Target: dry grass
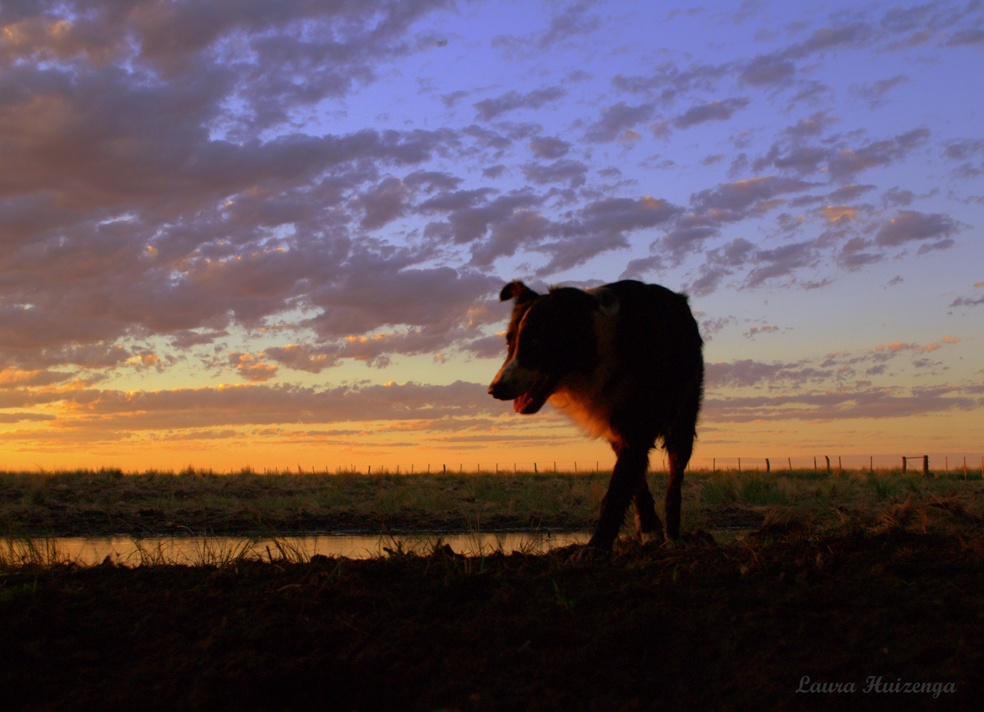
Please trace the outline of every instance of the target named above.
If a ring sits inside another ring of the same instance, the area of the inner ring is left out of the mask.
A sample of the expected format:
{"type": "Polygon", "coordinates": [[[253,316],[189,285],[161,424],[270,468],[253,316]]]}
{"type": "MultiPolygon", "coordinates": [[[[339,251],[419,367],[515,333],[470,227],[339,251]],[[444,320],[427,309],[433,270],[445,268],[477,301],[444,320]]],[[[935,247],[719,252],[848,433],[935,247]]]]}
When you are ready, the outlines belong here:
{"type": "MultiPolygon", "coordinates": [[[[228,475],[189,471],[183,473],[96,471],[41,473],[0,473],[0,534],[8,538],[7,558],[43,559],[49,554],[9,543],[62,536],[103,535],[147,536],[164,534],[201,536],[201,559],[235,560],[240,553],[208,550],[210,536],[235,535],[283,540],[282,556],[291,557],[289,537],[313,532],[338,531],[375,533],[449,530],[470,532],[541,528],[590,529],[609,480],[605,473],[390,475],[255,473],[249,471],[228,475]]],[[[683,530],[753,529],[761,525],[766,514],[809,522],[834,520],[845,512],[855,516],[877,511],[888,517],[903,516],[906,507],[944,512],[953,517],[980,517],[983,487],[980,478],[930,477],[890,470],[829,474],[807,470],[766,473],[726,471],[690,473],[684,483],[683,530]]],[[[665,487],[665,473],[649,475],[655,497],[660,500],[665,487]]],[[[160,553],[150,550],[141,555],[152,561],[160,553]]]]}

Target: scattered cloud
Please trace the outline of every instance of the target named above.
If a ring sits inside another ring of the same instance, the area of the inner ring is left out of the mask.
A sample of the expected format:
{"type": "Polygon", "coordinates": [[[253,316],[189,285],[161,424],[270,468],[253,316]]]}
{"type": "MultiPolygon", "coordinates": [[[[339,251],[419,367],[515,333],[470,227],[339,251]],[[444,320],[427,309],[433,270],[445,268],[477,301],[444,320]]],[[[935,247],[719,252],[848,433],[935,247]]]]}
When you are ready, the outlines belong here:
{"type": "Polygon", "coordinates": [[[494,98],[482,100],[474,104],[478,117],[485,122],[496,118],[505,113],[523,109],[538,109],[552,102],[556,102],[567,95],[567,91],[561,87],[551,87],[523,93],[512,90],[494,98]]]}
{"type": "Polygon", "coordinates": [[[863,84],[853,87],[853,91],[859,98],[868,103],[871,108],[875,109],[887,104],[887,96],[890,91],[896,87],[911,80],[906,75],[897,75],[893,77],[863,84]]]}
{"type": "Polygon", "coordinates": [[[733,98],[720,101],[713,101],[692,106],[674,120],[674,125],[678,128],[684,129],[710,121],[724,121],[729,119],[738,111],[748,106],[751,101],[747,98],[733,98]]]}
{"type": "MultiPolygon", "coordinates": [[[[883,246],[896,246],[915,241],[930,241],[929,245],[937,249],[951,247],[954,243],[952,236],[960,230],[959,224],[949,216],[937,213],[927,214],[911,210],[903,210],[884,224],[876,234],[876,243],[883,246]]],[[[924,242],[920,249],[925,248],[928,244],[924,242]]]]}
{"type": "MultiPolygon", "coordinates": [[[[984,145],[966,119],[976,97],[950,98],[939,72],[955,75],[980,53],[982,9],[948,2],[885,8],[844,6],[790,18],[781,5],[746,4],[738,13],[668,12],[655,29],[637,6],[576,1],[518,6],[513,17],[490,4],[432,0],[372,3],[263,3],[43,0],[0,5],[0,422],[9,439],[36,437],[41,426],[67,441],[84,430],[127,440],[127,426],[229,434],[241,427],[354,420],[407,418],[438,428],[442,418],[495,416],[478,383],[381,385],[411,359],[447,371],[501,355],[499,288],[510,277],[582,283],[620,276],[661,281],[701,299],[726,290],[742,300],[779,288],[793,296],[869,271],[883,288],[888,278],[878,267],[893,261],[893,295],[919,288],[902,258],[931,254],[971,265],[978,255],[970,236],[980,219],[984,145]],[[316,379],[351,379],[355,367],[369,385],[310,387],[316,379]]],[[[770,365],[752,360],[710,370],[721,380],[710,412],[762,415],[769,406],[808,415],[829,406],[847,413],[850,399],[820,392],[843,375],[818,363],[770,365]],[[768,379],[803,387],[811,399],[738,404],[726,390],[759,387],[768,379]]],[[[702,318],[718,339],[735,339],[746,348],[781,343],[797,328],[764,307],[741,326],[720,312],[702,318]]],[[[899,391],[887,381],[859,389],[858,408],[874,411],[901,398],[925,397],[930,408],[964,403],[958,393],[899,391]]],[[[886,342],[871,358],[921,358],[930,372],[944,346],[922,348],[912,337],[886,342]]],[[[937,309],[964,310],[984,303],[976,287],[948,293],[937,309]]],[[[892,361],[851,367],[858,380],[890,377],[892,361]]]]}
{"type": "Polygon", "coordinates": [[[590,142],[599,143],[610,142],[622,137],[628,132],[645,123],[653,116],[655,109],[652,104],[630,105],[625,102],[620,102],[604,110],[601,117],[589,127],[585,134],[585,139],[590,142]]]}

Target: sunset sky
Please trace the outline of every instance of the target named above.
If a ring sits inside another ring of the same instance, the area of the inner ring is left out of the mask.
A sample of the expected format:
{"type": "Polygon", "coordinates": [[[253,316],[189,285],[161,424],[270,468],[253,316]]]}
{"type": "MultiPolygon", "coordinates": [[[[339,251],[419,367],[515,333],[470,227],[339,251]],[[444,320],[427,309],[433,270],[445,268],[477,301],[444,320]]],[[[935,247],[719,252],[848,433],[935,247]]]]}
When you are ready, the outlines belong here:
{"type": "Polygon", "coordinates": [[[5,0],[0,6],[0,469],[119,467],[129,470],[199,468],[495,467],[610,465],[608,446],[585,438],[552,409],[524,418],[485,392],[504,355],[504,330],[510,306],[496,301],[503,282],[519,277],[536,288],[640,279],[688,292],[706,342],[707,386],[694,464],[729,458],[852,456],[946,455],[978,462],[984,449],[984,12],[981,2],[577,2],[309,1],[5,0]]]}

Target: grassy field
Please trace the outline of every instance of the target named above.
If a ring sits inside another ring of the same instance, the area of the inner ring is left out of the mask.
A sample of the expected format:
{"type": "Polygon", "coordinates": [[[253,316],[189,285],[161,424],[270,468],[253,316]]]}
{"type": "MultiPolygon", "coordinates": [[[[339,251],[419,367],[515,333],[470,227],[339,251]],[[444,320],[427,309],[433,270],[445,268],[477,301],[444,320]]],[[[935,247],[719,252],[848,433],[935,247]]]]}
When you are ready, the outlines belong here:
{"type": "Polygon", "coordinates": [[[684,536],[672,545],[644,547],[623,535],[609,561],[574,562],[569,551],[462,556],[444,545],[412,554],[398,547],[369,560],[295,555],[287,535],[292,530],[390,527],[475,529],[501,525],[590,527],[607,481],[594,474],[424,476],[68,473],[0,475],[0,677],[5,709],[278,710],[830,709],[832,703],[861,709],[980,709],[984,656],[984,489],[981,479],[912,476],[890,471],[833,473],[693,472],[685,484],[684,536]],[[234,548],[212,548],[206,535],[197,565],[177,565],[152,551],[133,564],[74,565],[60,560],[55,536],[62,534],[153,531],[241,533],[258,529],[280,537],[282,547],[257,558],[234,548]]]}
{"type": "MultiPolygon", "coordinates": [[[[113,470],[42,473],[0,473],[0,535],[17,536],[141,535],[158,534],[295,534],[313,532],[448,531],[482,531],[547,528],[573,530],[591,528],[607,484],[607,473],[371,475],[355,474],[276,474],[195,472],[126,474],[113,470]]],[[[979,476],[930,476],[891,470],[832,473],[797,470],[768,473],[727,471],[688,473],[683,492],[683,531],[755,528],[767,517],[812,520],[899,502],[952,504],[976,512],[981,505],[982,482],[979,476]]],[[[650,473],[650,483],[658,502],[665,487],[665,474],[650,473]]]]}

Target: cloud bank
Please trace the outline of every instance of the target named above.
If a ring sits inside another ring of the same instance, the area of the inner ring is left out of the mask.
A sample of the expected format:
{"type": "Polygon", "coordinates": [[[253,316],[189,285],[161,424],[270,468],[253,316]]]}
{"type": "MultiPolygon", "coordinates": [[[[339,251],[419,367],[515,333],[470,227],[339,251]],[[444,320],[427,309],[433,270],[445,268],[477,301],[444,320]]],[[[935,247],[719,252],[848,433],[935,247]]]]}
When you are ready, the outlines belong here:
{"type": "MultiPolygon", "coordinates": [[[[6,371],[4,424],[62,424],[70,413],[77,428],[222,427],[245,423],[330,421],[338,416],[309,402],[343,402],[359,419],[432,408],[439,419],[460,411],[434,403],[428,385],[315,391],[308,380],[364,363],[382,375],[402,358],[463,361],[492,356],[503,315],[495,297],[504,279],[588,283],[624,277],[657,280],[703,298],[729,291],[824,289],[843,276],[958,249],[977,227],[967,207],[980,204],[984,143],[929,116],[894,108],[927,86],[926,63],[979,58],[981,10],[952,3],[810,15],[797,24],[772,21],[768,11],[700,18],[712,36],[744,38],[721,51],[685,52],[671,29],[692,32],[691,20],[675,13],[657,19],[632,4],[564,3],[520,10],[488,32],[491,4],[425,0],[374,3],[51,1],[0,6],[0,359],[6,371]],[[160,377],[181,372],[183,386],[123,397],[126,379],[160,377]],[[899,68],[882,76],[845,76],[840,65],[884,57],[899,68]],[[200,403],[202,414],[241,407],[243,421],[192,417],[165,399],[200,403]],[[934,191],[910,176],[930,172],[946,185],[934,191]],[[309,415],[293,420],[285,413],[293,407],[309,415]],[[237,384],[220,392],[215,379],[237,384]],[[269,412],[260,400],[283,403],[269,412]]],[[[977,311],[980,290],[967,289],[947,302],[953,310],[977,311]]],[[[489,415],[468,397],[458,406],[475,418],[489,415]]]]}

